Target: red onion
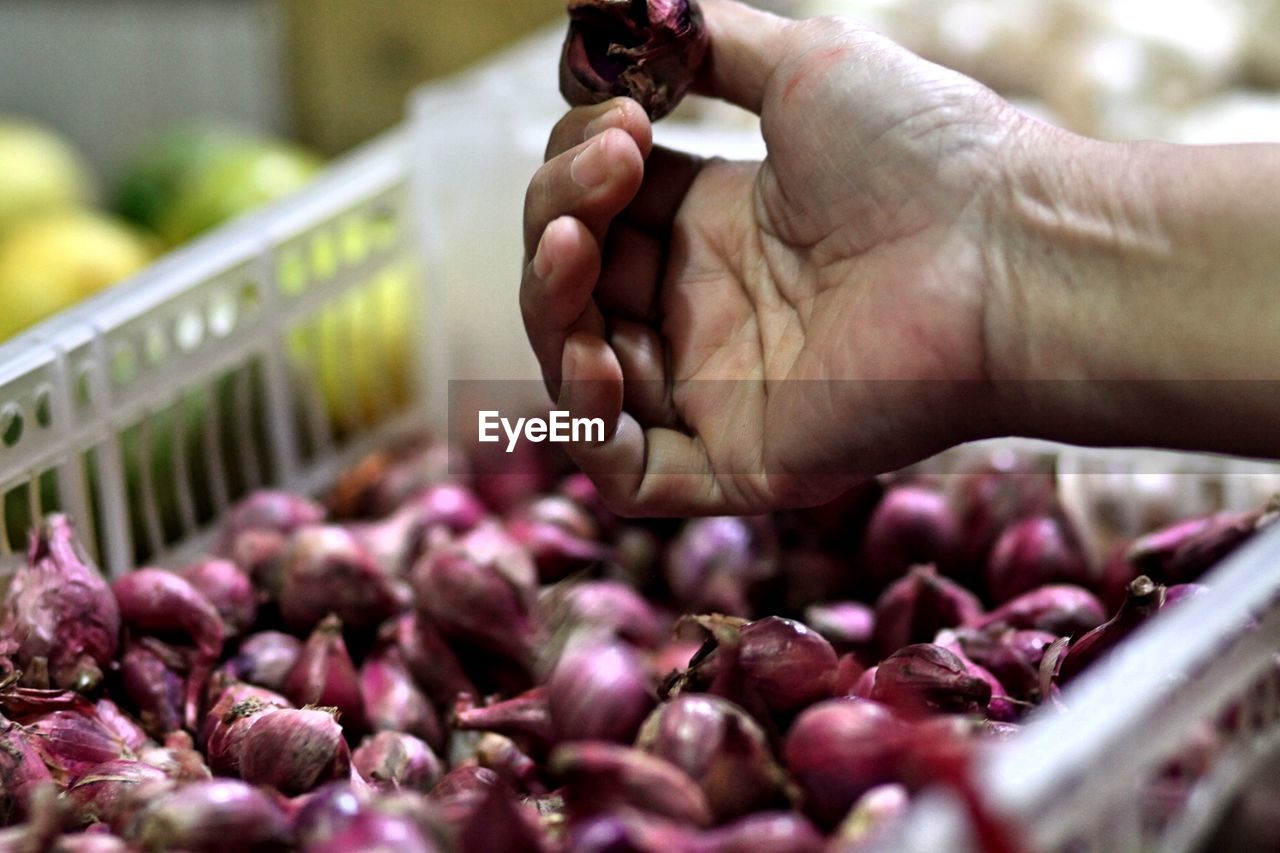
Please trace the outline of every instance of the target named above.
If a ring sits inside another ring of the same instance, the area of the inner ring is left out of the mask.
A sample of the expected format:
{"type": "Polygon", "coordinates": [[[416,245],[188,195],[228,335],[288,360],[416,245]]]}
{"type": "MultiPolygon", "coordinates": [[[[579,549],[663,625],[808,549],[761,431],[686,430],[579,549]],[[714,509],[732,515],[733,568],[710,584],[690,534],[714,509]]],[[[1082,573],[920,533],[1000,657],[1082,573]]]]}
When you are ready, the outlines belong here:
{"type": "Polygon", "coordinates": [[[1077,536],[1066,520],[1053,515],[1040,515],[1024,519],[1008,527],[997,540],[987,564],[985,576],[987,588],[996,604],[1006,602],[1032,590],[1050,584],[1084,584],[1090,579],[1087,561],[1077,536]]]}
{"type": "Polygon", "coordinates": [[[440,761],[426,742],[405,732],[381,731],[365,738],[351,756],[352,765],[364,780],[376,789],[387,790],[405,788],[426,792],[440,780],[442,769],[440,761]]]}
{"type": "Polygon", "coordinates": [[[1280,513],[1273,504],[1259,509],[1243,512],[1224,512],[1203,518],[1187,520],[1139,538],[1129,547],[1128,558],[1137,570],[1162,583],[1173,584],[1195,581],[1208,569],[1218,563],[1260,530],[1275,522],[1280,513]]]}
{"type": "Polygon", "coordinates": [[[266,598],[275,599],[279,597],[282,583],[283,559],[289,539],[287,535],[265,530],[247,530],[237,536],[225,554],[235,565],[248,575],[266,598]]]}
{"type": "Polygon", "coordinates": [[[791,715],[813,703],[831,696],[837,664],[836,653],[825,639],[801,623],[774,616],[746,623],[721,618],[703,617],[696,620],[714,634],[715,642],[709,651],[700,652],[675,689],[708,690],[736,702],[755,714],[754,705],[761,705],[773,714],[791,715]]]}
{"type": "Polygon", "coordinates": [[[1052,472],[1032,469],[1024,459],[1007,453],[1004,457],[995,457],[975,470],[967,471],[950,479],[951,500],[955,510],[960,530],[958,557],[966,570],[966,576],[979,573],[987,564],[991,551],[1002,532],[1019,520],[1051,510],[1055,503],[1055,488],[1052,472]]]}
{"type": "Polygon", "coordinates": [[[248,732],[260,717],[274,710],[287,706],[252,696],[242,699],[236,699],[236,693],[226,693],[208,714],[213,721],[207,739],[206,752],[211,769],[219,775],[239,775],[241,759],[248,732]]]}
{"type": "Polygon", "coordinates": [[[531,663],[533,647],[538,636],[538,628],[530,614],[536,596],[537,574],[530,556],[496,525],[485,524],[455,541],[430,551],[413,567],[412,578],[418,611],[427,615],[444,634],[467,641],[484,650],[523,664],[531,663]]]}
{"type": "Polygon", "coordinates": [[[575,502],[589,513],[600,531],[609,534],[616,531],[621,521],[618,516],[607,507],[594,483],[586,473],[574,472],[562,479],[557,488],[557,493],[575,502]]]}
{"type": "Polygon", "coordinates": [[[841,601],[824,604],[817,604],[807,607],[804,612],[804,623],[824,637],[839,653],[864,648],[870,644],[875,627],[875,610],[865,603],[854,601],[841,601]]]}
{"type": "Polygon", "coordinates": [[[473,766],[461,766],[453,769],[428,793],[427,798],[439,808],[444,819],[450,826],[462,826],[488,794],[489,789],[501,783],[498,775],[489,769],[473,766]]]}
{"type": "Polygon", "coordinates": [[[764,518],[711,517],[689,520],[671,544],[665,559],[666,580],[675,599],[687,612],[713,612],[745,617],[752,611],[749,598],[754,587],[771,578],[777,572],[776,543],[772,540],[772,526],[764,518]]]}
{"type": "Polygon", "coordinates": [[[5,826],[28,815],[34,793],[43,785],[53,783],[53,777],[43,761],[30,735],[19,726],[0,716],[0,779],[4,779],[4,784],[0,789],[0,826],[5,826]]]}
{"type": "Polygon", "coordinates": [[[578,818],[569,823],[566,850],[572,853],[662,853],[669,850],[684,853],[708,853],[719,848],[709,847],[704,840],[704,833],[698,829],[628,809],[578,818]]]}
{"type": "Polygon", "coordinates": [[[599,630],[609,633],[637,647],[656,648],[667,635],[667,627],[647,600],[627,584],[611,580],[590,580],[548,587],[541,597],[537,606],[541,621],[555,634],[566,636],[584,629],[599,630]]]}
{"type": "Polygon", "coordinates": [[[300,849],[309,850],[315,845],[324,843],[347,828],[360,815],[369,809],[369,789],[362,785],[357,788],[349,780],[329,783],[302,797],[302,804],[292,818],[292,833],[300,849]]]}
{"type": "Polygon", "coordinates": [[[552,754],[549,765],[550,774],[564,782],[566,802],[572,815],[579,816],[611,812],[621,808],[634,809],[674,821],[701,826],[709,826],[715,819],[700,787],[683,771],[666,761],[633,748],[602,742],[579,741],[561,745],[552,754]]]}
{"type": "Polygon", "coordinates": [[[80,833],[64,835],[56,838],[49,853],[130,853],[130,848],[123,840],[111,834],[87,831],[80,833]]]}
{"type": "Polygon", "coordinates": [[[877,666],[873,666],[866,669],[856,680],[846,695],[869,700],[873,689],[878,668],[877,666]]]}
{"type": "Polygon", "coordinates": [[[122,691],[137,712],[143,728],[154,737],[163,739],[165,735],[182,727],[187,675],[190,665],[187,654],[149,637],[130,637],[126,640],[119,664],[122,691]]]}
{"type": "Polygon", "coordinates": [[[346,777],[350,771],[350,754],[341,728],[330,711],[323,709],[273,709],[256,717],[242,741],[240,752],[240,775],[244,780],[253,784],[272,786],[287,795],[302,794],[325,782],[346,777]]]}
{"type": "Polygon", "coordinates": [[[687,773],[701,788],[716,819],[722,821],[771,807],[787,805],[787,776],[774,759],[765,733],[745,711],[728,701],[714,696],[685,694],[662,704],[646,719],[637,736],[636,747],[669,762],[687,773]]]}
{"type": "Polygon", "coordinates": [[[494,702],[488,705],[476,706],[469,695],[462,698],[455,707],[454,726],[458,729],[466,731],[489,731],[515,738],[536,748],[543,749],[554,739],[547,687],[536,687],[508,699],[494,702]]]}
{"type": "Polygon", "coordinates": [[[486,732],[481,735],[476,744],[476,756],[480,766],[491,769],[516,791],[522,791],[538,795],[545,794],[547,789],[543,780],[540,766],[510,738],[493,732],[486,732]]]}
{"type": "Polygon", "coordinates": [[[1105,621],[1107,617],[1101,604],[1093,594],[1080,587],[1068,585],[1049,585],[1032,591],[1007,602],[974,622],[969,626],[981,629],[1000,624],[1013,628],[1042,631],[1058,636],[1080,635],[1105,621]]]}
{"type": "Polygon", "coordinates": [[[197,732],[197,742],[202,749],[206,748],[212,732],[221,725],[223,716],[236,705],[250,699],[255,699],[266,705],[276,707],[291,707],[289,701],[282,695],[268,689],[245,683],[232,681],[223,685],[217,690],[209,694],[209,707],[201,726],[197,732]]]}
{"type": "Polygon", "coordinates": [[[910,805],[910,794],[904,786],[893,782],[871,788],[858,798],[838,828],[836,834],[841,845],[852,845],[854,849],[875,849],[873,845],[886,843],[888,839],[885,834],[888,828],[905,815],[910,805]]]}
{"type": "Polygon", "coordinates": [[[452,649],[427,618],[408,612],[385,624],[379,634],[380,642],[394,643],[403,661],[416,682],[438,707],[450,707],[460,694],[477,692],[452,649]]]}
{"type": "Polygon", "coordinates": [[[631,647],[622,643],[588,640],[570,646],[561,657],[548,681],[548,701],[554,738],[558,742],[573,740],[603,740],[629,744],[656,701],[654,690],[649,681],[643,661],[631,647]]]}
{"type": "Polygon", "coordinates": [[[491,786],[458,834],[457,853],[489,853],[493,851],[523,851],[527,853],[538,853],[546,848],[544,844],[535,814],[518,803],[510,790],[500,783],[491,786]]]}
{"type": "Polygon", "coordinates": [[[268,794],[238,780],[218,779],[184,786],[155,801],[137,816],[125,833],[125,838],[148,850],[182,850],[194,853],[221,853],[225,851],[265,851],[278,849],[289,842],[288,826],[284,816],[268,794]]]}
{"type": "Polygon", "coordinates": [[[259,597],[248,574],[231,561],[220,559],[205,559],[180,571],[180,575],[188,581],[212,604],[219,614],[230,635],[242,634],[251,628],[256,618],[259,597]]]}
{"type": "Polygon", "coordinates": [[[891,584],[876,601],[873,645],[877,654],[883,656],[912,643],[928,642],[942,629],[975,622],[981,618],[983,611],[982,605],[976,596],[953,581],[939,576],[934,566],[915,566],[906,576],[891,584]]]}
{"type": "Polygon", "coordinates": [[[278,602],[282,616],[289,627],[299,631],[309,630],[329,614],[336,614],[349,629],[358,630],[371,627],[404,610],[408,603],[407,593],[400,581],[382,570],[373,557],[348,530],[340,527],[316,525],[302,528],[292,534],[284,551],[280,593],[278,602]]]}
{"type": "Polygon", "coordinates": [[[404,575],[426,548],[433,531],[438,528],[454,533],[465,533],[486,519],[487,511],[476,495],[465,487],[452,484],[438,484],[414,495],[391,515],[382,521],[351,524],[348,528],[389,574],[404,575]]]}
{"type": "Polygon", "coordinates": [[[568,0],[570,22],[560,61],[560,92],[570,104],[577,106],[602,102],[621,95],[637,100],[653,121],[671,112],[689,90],[708,49],[709,39],[697,0],[647,0],[643,3],[625,0],[568,0]]]}
{"type": "Polygon", "coordinates": [[[93,767],[112,760],[133,757],[132,753],[116,733],[101,721],[92,705],[86,703],[71,708],[49,711],[28,720],[14,720],[25,726],[31,738],[30,744],[36,749],[56,780],[64,784],[74,780],[93,767]]]}
{"type": "Polygon", "coordinates": [[[222,526],[218,554],[225,556],[230,555],[237,539],[245,532],[266,532],[286,537],[298,529],[323,522],[326,514],[324,508],[300,495],[282,491],[262,490],[249,495],[230,510],[222,526]]]}
{"type": "Polygon", "coordinates": [[[1127,598],[1115,615],[1108,621],[1072,641],[1059,665],[1058,673],[1062,684],[1070,681],[1084,669],[1103,656],[1159,611],[1165,600],[1165,588],[1144,575],[1137,578],[1129,586],[1127,598]]]}
{"type": "Polygon", "coordinates": [[[262,631],[247,637],[239,646],[236,653],[228,663],[227,669],[232,678],[278,692],[282,691],[289,673],[295,665],[303,647],[303,642],[291,635],[277,631],[262,631]]]}
{"type": "Polygon", "coordinates": [[[870,698],[909,714],[920,715],[935,713],[985,713],[992,696],[991,683],[973,673],[957,655],[935,644],[922,643],[905,646],[879,663],[870,698]]]}
{"type": "Polygon", "coordinates": [[[965,656],[994,675],[1014,698],[1031,701],[1038,700],[1039,671],[1040,663],[1046,649],[1057,637],[1046,632],[1031,630],[1017,630],[997,625],[981,631],[961,629],[954,632],[955,639],[965,656]]]}
{"type": "Polygon", "coordinates": [[[863,677],[867,669],[854,653],[848,653],[839,657],[835,676],[833,680],[832,695],[837,696],[851,695],[863,677]]]}
{"type": "MultiPolygon", "coordinates": [[[[149,747],[138,752],[138,760],[163,772],[171,779],[181,782],[197,781],[211,778],[211,773],[202,755],[191,747],[190,738],[183,733],[186,745],[176,745],[149,747]]],[[[171,739],[170,744],[174,743],[177,739],[171,739]]]]}
{"type": "Polygon", "coordinates": [[[176,786],[164,770],[140,761],[119,759],[101,764],[89,769],[67,790],[66,796],[74,805],[79,824],[85,825],[96,822],[103,822],[122,830],[121,817],[135,813],[139,805],[135,798],[141,789],[150,797],[170,790],[176,786]]]}
{"type": "Polygon", "coordinates": [[[803,793],[805,812],[824,828],[834,827],[847,813],[856,800],[875,786],[894,781],[895,770],[893,741],[901,724],[883,705],[859,699],[840,698],[825,701],[811,707],[797,717],[787,734],[783,751],[785,763],[803,793]]]}
{"type": "Polygon", "coordinates": [[[444,442],[415,437],[372,451],[342,473],[324,501],[331,512],[336,518],[379,518],[390,514],[418,493],[437,485],[446,485],[452,471],[457,471],[465,460],[444,442]]]}
{"type": "Polygon", "coordinates": [[[315,705],[336,708],[344,725],[358,731],[365,730],[367,723],[361,681],[343,638],[341,619],[331,615],[320,622],[311,633],[285,683],[284,695],[297,706],[315,705]]]}
{"type": "Polygon", "coordinates": [[[347,853],[351,851],[394,851],[398,853],[447,853],[451,848],[435,837],[422,831],[416,822],[408,817],[371,811],[365,811],[355,817],[338,832],[305,847],[306,853],[347,853]]]}
{"type": "Polygon", "coordinates": [[[221,654],[225,632],[221,618],[211,603],[188,582],[177,575],[160,569],[144,568],[126,574],[115,581],[112,588],[119,605],[122,618],[127,626],[141,633],[177,635],[191,640],[197,648],[188,672],[184,710],[186,727],[195,730],[200,699],[206,681],[221,654]]]}
{"type": "Polygon", "coordinates": [[[891,488],[880,501],[867,523],[862,544],[862,558],[867,576],[879,589],[899,578],[913,565],[935,564],[946,573],[954,562],[959,545],[959,525],[945,497],[935,489],[922,485],[906,484],[891,488]]]}
{"type": "Polygon", "coordinates": [[[811,822],[801,815],[793,812],[767,812],[763,811],[742,817],[735,821],[705,832],[701,835],[701,842],[706,845],[706,850],[718,853],[819,853],[827,848],[824,839],[811,822]]]}
{"type": "Polygon", "coordinates": [[[436,711],[427,698],[417,687],[405,666],[398,648],[394,645],[385,645],[376,649],[362,664],[359,674],[359,686],[368,727],[374,731],[393,730],[408,733],[424,740],[434,748],[438,749],[444,746],[445,733],[436,711]]]}
{"type": "Polygon", "coordinates": [[[137,752],[149,743],[149,739],[146,733],[137,722],[123,712],[114,702],[107,698],[101,698],[95,704],[95,711],[102,724],[109,730],[131,750],[137,752]]]}
{"type": "Polygon", "coordinates": [[[555,581],[607,559],[608,549],[598,542],[600,533],[595,522],[584,508],[568,498],[557,495],[544,495],[518,507],[506,520],[506,530],[510,536],[527,550],[534,560],[540,578],[544,581],[555,581]]]}
{"type": "Polygon", "coordinates": [[[23,684],[38,688],[50,687],[90,691],[100,683],[105,669],[116,655],[121,620],[119,610],[107,584],[78,541],[72,523],[62,514],[50,515],[33,534],[25,565],[19,568],[11,580],[0,619],[0,638],[10,637],[16,644],[12,662],[23,671],[23,684]]]}

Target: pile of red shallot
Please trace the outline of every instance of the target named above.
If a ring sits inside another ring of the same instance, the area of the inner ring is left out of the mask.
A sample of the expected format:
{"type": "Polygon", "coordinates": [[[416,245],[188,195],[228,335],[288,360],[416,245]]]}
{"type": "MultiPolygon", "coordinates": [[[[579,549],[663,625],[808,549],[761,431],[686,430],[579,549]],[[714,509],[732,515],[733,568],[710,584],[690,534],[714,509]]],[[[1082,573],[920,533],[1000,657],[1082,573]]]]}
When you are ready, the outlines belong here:
{"type": "MultiPolygon", "coordinates": [[[[982,744],[1016,733],[1031,714],[1061,712],[1060,690],[1154,615],[1200,592],[1200,574],[1276,517],[1264,509],[1187,520],[1136,539],[1105,561],[1091,560],[1057,499],[1053,475],[1032,459],[982,463],[946,477],[900,474],[869,484],[826,506],[763,517],[631,521],[610,514],[587,479],[550,456],[528,457],[520,474],[448,476],[442,445],[416,438],[376,452],[345,472],[321,500],[270,490],[250,495],[226,516],[208,558],[176,569],[141,568],[111,582],[93,565],[67,516],[51,515],[32,533],[26,562],[7,585],[0,621],[0,850],[576,851],[855,851],[872,847],[926,785],[949,785],[967,806],[983,850],[1018,850],[1017,834],[986,810],[968,772],[982,744]]],[[[1208,765],[1231,720],[1204,730],[1158,778],[1156,803],[1172,803],[1208,765]]]]}

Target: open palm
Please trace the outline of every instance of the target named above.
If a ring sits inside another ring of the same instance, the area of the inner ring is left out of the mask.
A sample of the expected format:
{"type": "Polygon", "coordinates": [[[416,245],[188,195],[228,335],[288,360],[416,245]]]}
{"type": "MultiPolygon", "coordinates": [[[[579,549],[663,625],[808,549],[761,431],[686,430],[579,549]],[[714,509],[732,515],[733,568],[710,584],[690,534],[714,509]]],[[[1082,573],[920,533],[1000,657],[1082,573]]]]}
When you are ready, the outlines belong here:
{"type": "Polygon", "coordinates": [[[828,498],[863,477],[987,432],[983,340],[984,295],[991,273],[987,250],[987,204],[997,186],[1000,146],[1017,115],[990,91],[840,19],[787,22],[730,2],[704,3],[712,38],[712,62],[704,88],[759,113],[768,154],[759,164],[704,160],[651,146],[649,124],[635,104],[623,101],[571,111],[553,132],[546,163],[532,182],[526,204],[527,266],[521,294],[529,334],[551,389],[574,414],[605,418],[614,431],[603,445],[570,448],[619,511],[643,513],[752,512],[828,498]]]}

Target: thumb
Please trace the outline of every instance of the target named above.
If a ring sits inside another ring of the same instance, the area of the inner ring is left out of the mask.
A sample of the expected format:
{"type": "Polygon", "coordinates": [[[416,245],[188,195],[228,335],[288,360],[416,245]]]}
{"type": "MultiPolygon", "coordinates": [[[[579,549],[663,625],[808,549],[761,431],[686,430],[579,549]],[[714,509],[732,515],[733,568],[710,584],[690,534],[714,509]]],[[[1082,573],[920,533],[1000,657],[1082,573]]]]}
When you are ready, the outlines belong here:
{"type": "Polygon", "coordinates": [[[765,92],[771,78],[787,53],[792,21],[732,0],[702,0],[700,4],[709,38],[709,49],[694,90],[700,93],[722,99],[758,114],[763,104],[765,92]]]}

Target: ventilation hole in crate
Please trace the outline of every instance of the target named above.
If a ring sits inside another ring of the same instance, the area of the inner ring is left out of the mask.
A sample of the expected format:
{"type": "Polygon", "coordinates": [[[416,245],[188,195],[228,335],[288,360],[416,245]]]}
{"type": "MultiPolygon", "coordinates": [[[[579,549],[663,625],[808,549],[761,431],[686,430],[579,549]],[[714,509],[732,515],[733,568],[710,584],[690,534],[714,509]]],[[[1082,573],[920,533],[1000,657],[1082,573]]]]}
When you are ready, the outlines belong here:
{"type": "Polygon", "coordinates": [[[383,250],[391,246],[395,241],[398,231],[399,224],[397,211],[388,204],[375,208],[371,213],[369,223],[370,242],[375,249],[383,250]]]}
{"type": "Polygon", "coordinates": [[[96,369],[92,362],[85,362],[77,370],[75,382],[75,393],[78,404],[83,407],[90,406],[94,401],[93,393],[96,369]]]}
{"type": "Polygon", "coordinates": [[[333,277],[337,273],[339,261],[336,244],[332,237],[326,232],[320,232],[313,236],[310,243],[310,259],[311,271],[318,280],[326,280],[333,277]]]}
{"type": "Polygon", "coordinates": [[[162,364],[169,355],[169,344],[163,328],[157,325],[149,326],[144,334],[142,348],[144,360],[149,366],[156,366],[162,364]]]}
{"type": "Polygon", "coordinates": [[[9,490],[3,495],[3,507],[6,544],[13,553],[20,554],[25,553],[31,530],[35,521],[35,516],[30,503],[28,486],[23,485],[9,490]]]}
{"type": "Polygon", "coordinates": [[[369,235],[364,220],[353,216],[345,218],[340,227],[340,241],[343,260],[350,265],[356,265],[364,261],[369,256],[369,235]]]}
{"type": "Polygon", "coordinates": [[[203,317],[195,309],[183,313],[178,319],[175,325],[174,332],[175,341],[179,349],[184,352],[191,352],[198,348],[204,340],[205,328],[203,317]]]}
{"type": "Polygon", "coordinates": [[[42,385],[36,390],[34,408],[35,422],[42,429],[49,428],[53,423],[52,400],[52,387],[47,385],[42,385]]]}
{"type": "Polygon", "coordinates": [[[234,330],[237,320],[237,310],[236,301],[230,293],[223,291],[214,295],[210,302],[208,316],[208,328],[211,335],[216,338],[225,338],[234,330]]]}
{"type": "Polygon", "coordinates": [[[294,247],[283,252],[280,256],[277,271],[278,285],[282,294],[288,297],[295,297],[301,294],[306,288],[308,283],[305,265],[301,253],[294,247]]]}
{"type": "Polygon", "coordinates": [[[24,432],[25,421],[23,413],[18,405],[10,403],[0,409],[0,444],[7,448],[15,447],[20,441],[24,432]]]}
{"type": "Polygon", "coordinates": [[[261,307],[262,296],[258,283],[254,281],[246,281],[241,286],[239,292],[240,313],[244,316],[253,316],[261,307]]]}
{"type": "Polygon", "coordinates": [[[138,358],[134,350],[126,344],[121,344],[116,349],[111,358],[111,376],[113,384],[120,387],[130,384],[138,376],[138,358]]]}

